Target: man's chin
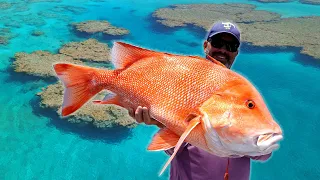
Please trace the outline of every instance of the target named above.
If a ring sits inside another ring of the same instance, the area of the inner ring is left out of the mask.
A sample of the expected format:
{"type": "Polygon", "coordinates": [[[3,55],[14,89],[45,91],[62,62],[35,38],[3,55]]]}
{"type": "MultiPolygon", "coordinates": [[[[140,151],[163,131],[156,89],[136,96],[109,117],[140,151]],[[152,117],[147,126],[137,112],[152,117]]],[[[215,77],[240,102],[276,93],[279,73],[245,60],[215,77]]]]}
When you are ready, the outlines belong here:
{"type": "Polygon", "coordinates": [[[217,56],[213,56],[213,58],[217,60],[223,64],[225,64],[229,61],[225,58],[224,58],[217,56]]]}

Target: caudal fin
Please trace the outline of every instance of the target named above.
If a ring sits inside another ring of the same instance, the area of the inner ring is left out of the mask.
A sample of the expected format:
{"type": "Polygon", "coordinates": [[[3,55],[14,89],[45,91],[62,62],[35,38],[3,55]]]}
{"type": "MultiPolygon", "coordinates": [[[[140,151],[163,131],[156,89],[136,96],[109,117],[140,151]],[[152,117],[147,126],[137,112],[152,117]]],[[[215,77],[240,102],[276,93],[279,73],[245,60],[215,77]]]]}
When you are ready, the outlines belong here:
{"type": "Polygon", "coordinates": [[[54,69],[58,77],[63,83],[65,88],[64,92],[64,96],[62,108],[62,116],[66,116],[76,111],[95,95],[103,89],[101,85],[97,80],[98,75],[103,70],[99,69],[90,67],[71,64],[62,63],[54,64],[54,69]]]}

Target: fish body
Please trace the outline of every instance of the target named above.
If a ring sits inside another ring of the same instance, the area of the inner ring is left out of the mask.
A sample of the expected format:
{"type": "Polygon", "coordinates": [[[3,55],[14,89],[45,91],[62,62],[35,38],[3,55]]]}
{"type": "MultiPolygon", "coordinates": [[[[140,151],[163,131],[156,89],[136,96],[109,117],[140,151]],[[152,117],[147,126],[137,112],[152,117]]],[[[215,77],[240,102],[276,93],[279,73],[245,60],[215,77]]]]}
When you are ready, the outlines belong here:
{"type": "Polygon", "coordinates": [[[254,156],[267,154],[278,148],[277,142],[282,139],[282,130],[271,115],[262,97],[257,90],[246,78],[227,68],[213,58],[212,62],[200,57],[177,55],[153,51],[116,41],[112,49],[112,61],[116,68],[112,70],[108,70],[77,65],[61,63],[55,64],[54,68],[58,78],[62,81],[65,87],[64,98],[62,108],[62,115],[66,116],[72,114],[95,95],[104,89],[113,92],[113,96],[108,95],[102,100],[94,103],[107,104],[115,104],[125,108],[135,109],[139,106],[146,106],[149,110],[150,116],[164,125],[154,137],[148,148],[153,151],[165,150],[175,147],[175,151],[166,164],[162,172],[172,159],[183,142],[187,142],[217,156],[228,157],[254,156]]]}

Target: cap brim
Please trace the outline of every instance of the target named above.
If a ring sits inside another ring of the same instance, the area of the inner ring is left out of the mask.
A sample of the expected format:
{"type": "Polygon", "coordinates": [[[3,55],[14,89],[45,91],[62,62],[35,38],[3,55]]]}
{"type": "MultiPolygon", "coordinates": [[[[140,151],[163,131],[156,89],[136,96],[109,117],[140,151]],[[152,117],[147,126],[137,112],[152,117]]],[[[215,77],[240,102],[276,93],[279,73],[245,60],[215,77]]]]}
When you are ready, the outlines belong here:
{"type": "Polygon", "coordinates": [[[225,33],[227,33],[233,35],[234,38],[235,36],[235,38],[238,42],[240,45],[240,39],[238,39],[238,38],[234,33],[227,31],[221,31],[217,32],[209,36],[210,38],[218,34],[225,33]]]}

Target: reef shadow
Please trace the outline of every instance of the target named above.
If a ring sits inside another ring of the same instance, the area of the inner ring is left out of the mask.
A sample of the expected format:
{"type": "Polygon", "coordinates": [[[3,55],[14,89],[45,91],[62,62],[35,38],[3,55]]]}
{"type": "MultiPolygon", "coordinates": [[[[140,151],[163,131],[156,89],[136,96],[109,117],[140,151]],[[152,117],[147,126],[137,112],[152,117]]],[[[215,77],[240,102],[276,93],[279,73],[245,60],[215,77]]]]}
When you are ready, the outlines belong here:
{"type": "Polygon", "coordinates": [[[106,34],[101,32],[93,33],[89,33],[77,31],[72,25],[69,25],[69,29],[71,33],[77,37],[85,39],[91,39],[89,38],[97,39],[97,40],[102,42],[106,42],[117,39],[122,39],[128,36],[131,33],[127,34],[119,35],[114,35],[106,34]]]}
{"type": "Polygon", "coordinates": [[[61,118],[54,109],[41,107],[40,104],[40,96],[36,96],[30,100],[30,104],[33,110],[33,113],[38,116],[42,116],[46,117],[50,119],[49,123],[46,125],[55,127],[58,129],[67,133],[73,133],[79,135],[81,138],[91,140],[96,140],[104,142],[110,144],[117,144],[124,140],[129,139],[132,135],[132,129],[128,127],[118,126],[102,128],[97,128],[91,123],[74,123],[68,122],[67,118],[61,118]]]}
{"type": "Polygon", "coordinates": [[[7,69],[1,70],[5,73],[9,74],[8,78],[6,79],[5,80],[6,83],[14,82],[23,83],[28,83],[32,82],[41,81],[49,83],[52,83],[58,80],[56,79],[58,78],[50,76],[48,77],[43,77],[35,75],[24,73],[26,72],[17,72],[15,71],[12,63],[14,60],[14,58],[10,58],[10,60],[11,64],[6,68],[7,69]]]}

